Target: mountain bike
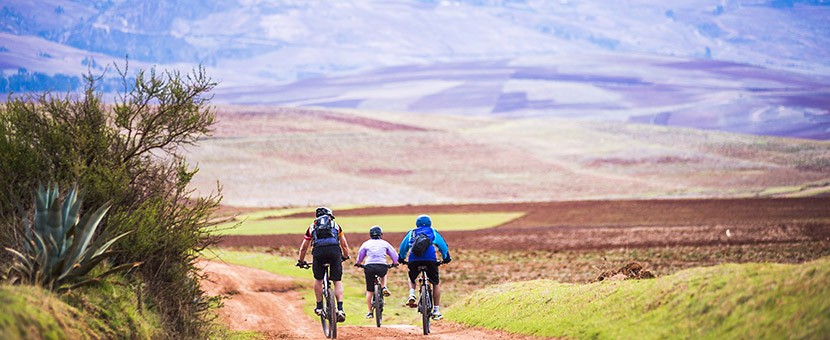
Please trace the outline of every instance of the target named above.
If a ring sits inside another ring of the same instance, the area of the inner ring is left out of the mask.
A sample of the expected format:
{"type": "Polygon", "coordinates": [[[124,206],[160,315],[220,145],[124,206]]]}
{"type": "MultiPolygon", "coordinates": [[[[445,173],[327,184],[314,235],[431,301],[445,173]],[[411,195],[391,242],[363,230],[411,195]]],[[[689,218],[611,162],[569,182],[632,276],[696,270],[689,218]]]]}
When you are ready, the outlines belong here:
{"type": "MultiPolygon", "coordinates": [[[[337,335],[337,308],[336,299],[329,276],[330,264],[327,263],[323,265],[324,267],[324,276],[322,281],[323,285],[322,289],[323,295],[324,307],[321,314],[319,314],[324,334],[327,338],[336,339],[337,335]]],[[[307,269],[311,268],[312,262],[299,265],[302,268],[307,269]]]]}
{"type": "MultiPolygon", "coordinates": [[[[381,327],[382,321],[382,315],[384,304],[383,291],[382,293],[383,286],[381,282],[381,277],[377,275],[374,275],[374,286],[372,298],[372,306],[374,318],[375,318],[377,327],[381,327]]],[[[392,264],[386,264],[387,268],[392,268],[396,265],[392,264]]],[[[360,268],[364,268],[364,264],[357,264],[356,266],[360,268]]]]}
{"type": "MultiPolygon", "coordinates": [[[[427,336],[430,332],[430,320],[431,320],[434,303],[433,298],[433,286],[429,281],[426,274],[427,266],[418,266],[417,269],[419,272],[418,278],[419,288],[419,296],[417,308],[418,308],[418,312],[422,314],[422,320],[423,334],[427,336]]],[[[437,266],[443,265],[443,261],[437,261],[437,266]]],[[[408,265],[408,262],[403,263],[408,265]]]]}

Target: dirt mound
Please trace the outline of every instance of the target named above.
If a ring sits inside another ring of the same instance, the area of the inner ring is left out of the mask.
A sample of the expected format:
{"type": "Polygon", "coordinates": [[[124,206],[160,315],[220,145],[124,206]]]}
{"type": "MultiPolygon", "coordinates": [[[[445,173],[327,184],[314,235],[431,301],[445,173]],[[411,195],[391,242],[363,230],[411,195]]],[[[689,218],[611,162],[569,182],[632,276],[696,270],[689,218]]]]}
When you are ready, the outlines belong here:
{"type": "Polygon", "coordinates": [[[613,271],[606,271],[600,274],[596,281],[613,280],[638,279],[649,279],[655,277],[653,273],[648,270],[644,270],[641,264],[634,262],[632,262],[613,271]]]}

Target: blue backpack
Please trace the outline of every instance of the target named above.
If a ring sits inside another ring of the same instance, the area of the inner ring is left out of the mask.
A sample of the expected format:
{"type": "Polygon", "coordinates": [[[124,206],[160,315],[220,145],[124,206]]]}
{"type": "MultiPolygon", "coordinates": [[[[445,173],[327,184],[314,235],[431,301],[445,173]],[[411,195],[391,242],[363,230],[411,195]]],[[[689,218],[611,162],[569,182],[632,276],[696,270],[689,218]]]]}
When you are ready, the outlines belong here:
{"type": "Polygon", "coordinates": [[[339,244],[338,232],[330,216],[326,215],[322,215],[314,220],[312,231],[311,233],[313,246],[324,245],[339,244]]]}

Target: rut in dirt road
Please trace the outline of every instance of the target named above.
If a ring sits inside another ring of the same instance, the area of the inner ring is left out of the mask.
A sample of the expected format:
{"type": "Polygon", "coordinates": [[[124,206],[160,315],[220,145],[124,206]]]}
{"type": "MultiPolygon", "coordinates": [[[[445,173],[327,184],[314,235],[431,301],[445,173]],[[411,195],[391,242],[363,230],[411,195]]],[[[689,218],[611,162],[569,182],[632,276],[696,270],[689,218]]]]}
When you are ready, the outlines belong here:
{"type": "MultiPolygon", "coordinates": [[[[219,312],[220,317],[231,330],[257,331],[268,340],[277,339],[325,339],[318,320],[313,320],[302,311],[303,298],[297,288],[297,279],[282,276],[261,270],[212,260],[200,260],[198,265],[202,272],[208,274],[208,279],[202,281],[203,289],[211,296],[222,295],[229,296],[224,301],[224,306],[219,312]]],[[[432,323],[432,333],[424,337],[420,326],[404,325],[385,325],[380,328],[373,326],[338,326],[338,339],[353,340],[411,339],[417,338],[448,340],[452,339],[469,340],[486,340],[505,339],[534,340],[543,338],[518,335],[491,330],[464,327],[447,321],[432,323]]]]}
{"type": "Polygon", "coordinates": [[[302,294],[296,290],[296,279],[276,275],[266,271],[216,261],[200,260],[198,265],[202,272],[208,274],[208,279],[202,281],[202,285],[207,294],[213,296],[220,295],[229,296],[224,301],[224,306],[219,312],[220,317],[231,330],[258,331],[277,338],[300,339],[316,338],[316,332],[320,332],[319,325],[306,316],[302,309],[302,294]]]}

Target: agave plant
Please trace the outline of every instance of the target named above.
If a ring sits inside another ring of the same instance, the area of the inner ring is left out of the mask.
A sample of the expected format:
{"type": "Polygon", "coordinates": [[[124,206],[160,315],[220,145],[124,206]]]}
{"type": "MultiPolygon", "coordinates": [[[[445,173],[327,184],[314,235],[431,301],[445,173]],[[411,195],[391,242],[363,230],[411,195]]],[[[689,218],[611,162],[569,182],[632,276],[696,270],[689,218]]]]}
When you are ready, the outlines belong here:
{"type": "Polygon", "coordinates": [[[135,267],[142,263],[128,263],[117,266],[97,275],[90,276],[90,271],[103,261],[117,253],[109,249],[114,243],[129,233],[124,233],[108,240],[106,236],[102,235],[91,241],[99,224],[111,205],[108,203],[93,212],[79,216],[82,198],[78,194],[77,185],[73,187],[62,202],[59,197],[58,185],[46,187],[40,186],[35,196],[35,210],[34,223],[30,225],[25,213],[23,217],[26,232],[24,248],[20,250],[5,248],[15,255],[16,261],[10,269],[8,277],[18,282],[39,285],[55,291],[63,291],[98,281],[108,275],[135,267]]]}

